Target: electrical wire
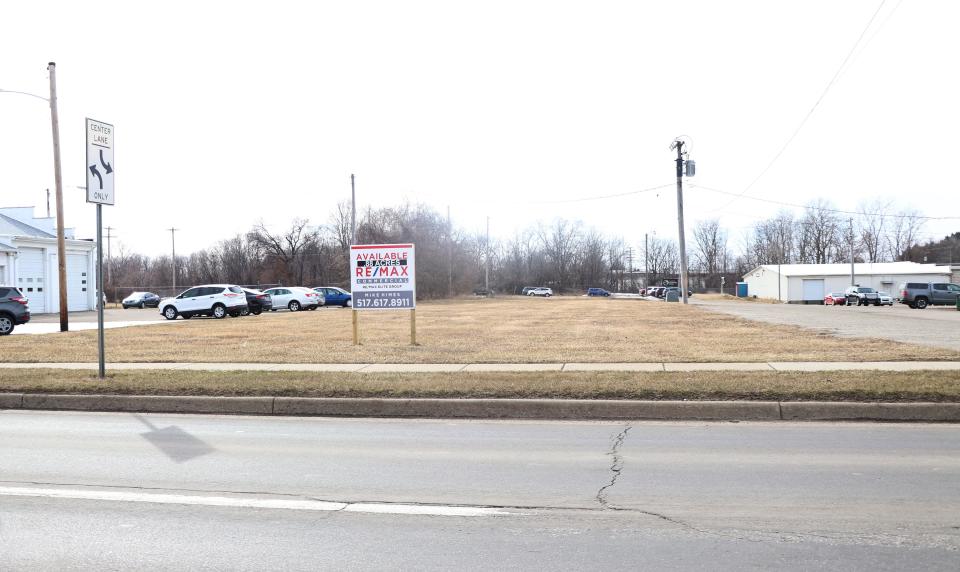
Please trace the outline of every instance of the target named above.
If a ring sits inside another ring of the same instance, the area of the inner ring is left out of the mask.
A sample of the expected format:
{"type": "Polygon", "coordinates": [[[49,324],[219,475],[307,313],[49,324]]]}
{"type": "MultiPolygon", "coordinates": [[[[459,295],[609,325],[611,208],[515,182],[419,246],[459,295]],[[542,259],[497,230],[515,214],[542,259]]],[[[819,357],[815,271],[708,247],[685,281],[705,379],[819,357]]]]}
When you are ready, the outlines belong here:
{"type": "Polygon", "coordinates": [[[744,196],[771,168],[795,139],[837,80],[884,5],[887,0],[882,0],[861,32],[857,40],[832,77],[819,97],[790,136],[764,168],[747,186],[741,193],[737,194],[728,202],[715,210],[720,210],[732,204],[744,196]]]}
{"type": "Polygon", "coordinates": [[[620,193],[580,198],[551,200],[531,201],[527,204],[548,204],[571,203],[598,200],[620,197],[633,195],[651,192],[671,187],[676,183],[670,183],[668,184],[646,188],[634,191],[629,191],[620,193]]]}

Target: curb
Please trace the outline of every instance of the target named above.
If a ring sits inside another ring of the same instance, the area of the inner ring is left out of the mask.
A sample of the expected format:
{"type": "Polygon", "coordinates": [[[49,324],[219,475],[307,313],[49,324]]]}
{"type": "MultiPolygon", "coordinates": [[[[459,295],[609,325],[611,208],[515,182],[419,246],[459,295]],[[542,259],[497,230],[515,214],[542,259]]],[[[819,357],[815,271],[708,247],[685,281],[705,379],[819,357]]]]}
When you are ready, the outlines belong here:
{"type": "Polygon", "coordinates": [[[734,401],[664,401],[525,399],[417,399],[179,396],[161,396],[0,393],[0,410],[39,410],[218,414],[294,416],[425,418],[568,420],[672,420],[747,421],[837,421],[960,422],[960,403],[891,403],[734,401]]]}

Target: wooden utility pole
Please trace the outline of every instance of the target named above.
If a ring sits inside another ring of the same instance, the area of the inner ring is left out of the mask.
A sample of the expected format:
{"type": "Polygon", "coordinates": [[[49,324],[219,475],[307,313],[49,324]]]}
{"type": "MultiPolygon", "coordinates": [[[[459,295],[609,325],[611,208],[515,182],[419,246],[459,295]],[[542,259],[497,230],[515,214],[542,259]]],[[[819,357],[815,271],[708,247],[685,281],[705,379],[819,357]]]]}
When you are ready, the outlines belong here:
{"type": "Polygon", "coordinates": [[[679,243],[681,267],[681,288],[682,300],[684,304],[688,304],[688,278],[687,257],[685,247],[685,233],[683,213],[683,201],[682,180],[684,172],[683,167],[683,148],[684,142],[680,140],[675,140],[674,145],[677,152],[676,167],[677,189],[678,218],[679,234],[679,243]]]}
{"type": "Polygon", "coordinates": [[[488,215],[487,219],[487,223],[485,245],[485,289],[487,292],[488,297],[489,295],[489,279],[490,257],[489,234],[490,217],[488,215]]]}
{"type": "Polygon", "coordinates": [[[452,286],[452,260],[453,256],[452,251],[452,227],[451,220],[450,207],[448,204],[447,211],[447,242],[448,250],[447,254],[448,272],[448,288],[447,293],[448,297],[451,296],[453,291],[452,286]]]}
{"type": "Polygon", "coordinates": [[[645,233],[645,271],[644,288],[646,289],[650,287],[649,280],[649,258],[648,254],[649,242],[648,233],[645,233]]]}
{"type": "Polygon", "coordinates": [[[66,266],[65,235],[65,229],[63,207],[59,128],[56,89],[55,70],[57,65],[53,62],[49,62],[48,67],[50,86],[50,102],[54,158],[55,190],[57,218],[58,279],[59,283],[59,305],[60,331],[65,332],[69,330],[68,317],[68,290],[66,266]]]}
{"type": "Polygon", "coordinates": [[[355,188],[355,178],[354,174],[351,174],[351,236],[351,244],[356,244],[356,211],[355,188]]]}
{"type": "Polygon", "coordinates": [[[850,285],[855,287],[855,269],[854,265],[855,261],[854,254],[854,242],[853,223],[853,219],[851,216],[849,219],[850,247],[850,285]]]}
{"type": "Polygon", "coordinates": [[[173,228],[167,229],[171,232],[172,250],[172,283],[173,295],[176,295],[176,274],[177,268],[175,246],[175,232],[180,229],[173,228]]]}

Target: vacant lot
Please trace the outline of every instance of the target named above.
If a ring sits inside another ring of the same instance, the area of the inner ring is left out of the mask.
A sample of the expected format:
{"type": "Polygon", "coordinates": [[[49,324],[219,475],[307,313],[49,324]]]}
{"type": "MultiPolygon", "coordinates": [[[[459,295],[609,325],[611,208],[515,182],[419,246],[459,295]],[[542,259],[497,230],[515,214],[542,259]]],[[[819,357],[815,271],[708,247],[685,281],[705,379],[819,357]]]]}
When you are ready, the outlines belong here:
{"type": "MultiPolygon", "coordinates": [[[[352,346],[351,311],[339,309],[294,313],[283,312],[219,320],[197,318],[175,326],[145,326],[106,330],[107,361],[121,362],[410,363],[675,362],[788,361],[874,361],[960,359],[958,352],[879,340],[843,339],[796,327],[758,323],[698,307],[637,300],[511,297],[495,299],[471,298],[421,304],[417,310],[418,346],[409,346],[409,312],[367,312],[360,315],[362,346],[352,346]]],[[[96,332],[90,331],[36,336],[12,336],[0,338],[0,360],[13,362],[96,362],[96,332]]]]}

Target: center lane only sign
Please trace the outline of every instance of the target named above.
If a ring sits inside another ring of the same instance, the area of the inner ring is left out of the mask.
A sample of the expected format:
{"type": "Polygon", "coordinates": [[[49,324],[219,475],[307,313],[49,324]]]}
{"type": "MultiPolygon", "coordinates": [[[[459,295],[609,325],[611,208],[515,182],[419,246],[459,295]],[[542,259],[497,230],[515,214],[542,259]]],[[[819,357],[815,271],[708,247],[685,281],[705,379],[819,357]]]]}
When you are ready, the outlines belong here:
{"type": "Polygon", "coordinates": [[[383,244],[381,245],[354,245],[350,246],[351,270],[351,285],[353,306],[354,310],[373,310],[414,309],[416,300],[415,287],[415,260],[413,244],[383,244]]]}

